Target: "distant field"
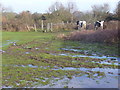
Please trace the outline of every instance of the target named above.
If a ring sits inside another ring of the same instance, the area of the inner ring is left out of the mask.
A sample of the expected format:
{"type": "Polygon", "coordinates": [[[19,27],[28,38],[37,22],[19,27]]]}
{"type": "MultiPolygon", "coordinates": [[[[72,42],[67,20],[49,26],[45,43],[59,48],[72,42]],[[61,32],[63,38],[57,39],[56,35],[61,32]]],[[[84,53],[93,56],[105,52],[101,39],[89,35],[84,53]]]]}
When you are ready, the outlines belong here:
{"type": "MultiPolygon", "coordinates": [[[[103,83],[105,84],[105,87],[117,87],[117,81],[116,77],[112,77],[112,79],[113,80],[109,81],[110,77],[111,74],[108,72],[115,72],[118,67],[118,61],[116,61],[118,57],[118,49],[116,45],[109,45],[97,43],[83,43],[79,41],[66,41],[58,38],[56,37],[60,34],[58,33],[51,33],[31,32],[3,32],[2,35],[2,69],[3,78],[2,81],[3,85],[2,86],[6,88],[9,87],[41,87],[46,88],[53,87],[57,88],[58,87],[64,88],[73,87],[81,87],[81,85],[85,88],[86,87],[83,79],[83,83],[81,84],[78,84],[81,79],[80,80],[78,79],[77,85],[74,84],[75,80],[73,80],[78,78],[78,77],[82,77],[82,76],[89,81],[93,80],[94,82],[91,87],[94,87],[94,84],[99,87],[104,87],[103,83]],[[111,68],[112,71],[107,70],[103,70],[105,69],[111,68]],[[105,82],[101,82],[101,79],[105,81],[105,82]],[[74,83],[70,83],[72,79],[74,83]],[[105,76],[108,76],[106,80],[105,76]],[[99,77],[101,77],[101,78],[100,80],[99,77]],[[107,59],[110,58],[110,60],[107,59]]],[[[113,73],[113,76],[116,75],[116,73],[113,73]]],[[[117,71],[117,75],[118,77],[118,73],[117,71]]]]}

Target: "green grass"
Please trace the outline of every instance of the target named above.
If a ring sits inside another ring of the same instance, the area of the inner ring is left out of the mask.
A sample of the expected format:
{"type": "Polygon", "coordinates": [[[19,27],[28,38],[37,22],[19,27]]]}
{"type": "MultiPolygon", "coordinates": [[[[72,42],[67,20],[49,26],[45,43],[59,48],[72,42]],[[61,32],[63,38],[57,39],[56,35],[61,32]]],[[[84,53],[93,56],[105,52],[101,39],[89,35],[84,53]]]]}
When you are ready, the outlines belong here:
{"type": "MultiPolygon", "coordinates": [[[[2,44],[6,44],[8,42],[6,40],[14,41],[17,40],[17,44],[21,44],[19,45],[26,44],[28,42],[32,41],[38,39],[36,40],[41,41],[41,39],[45,40],[46,39],[51,39],[53,35],[54,34],[49,33],[45,33],[33,32],[3,32],[2,35],[2,44]]],[[[3,49],[7,47],[8,47],[8,45],[4,47],[3,48],[3,49]]]]}
{"type": "MultiPolygon", "coordinates": [[[[73,55],[82,54],[80,53],[68,51],[60,50],[60,48],[65,48],[69,47],[73,48],[80,47],[81,50],[92,50],[91,53],[94,49],[94,52],[99,52],[104,54],[108,54],[113,55],[111,54],[116,54],[117,49],[118,48],[113,45],[111,50],[110,47],[112,46],[102,45],[104,44],[90,43],[85,43],[73,41],[67,41],[61,40],[55,37],[59,34],[57,33],[51,33],[31,32],[3,32],[2,35],[2,40],[3,48],[1,49],[5,50],[5,53],[2,54],[2,63],[3,71],[2,69],[3,78],[2,83],[3,81],[3,86],[22,87],[33,87],[36,85],[45,85],[50,84],[51,79],[52,80],[55,80],[55,78],[59,78],[61,79],[65,77],[63,76],[67,76],[70,79],[72,79],[72,76],[76,76],[74,75],[80,76],[86,74],[88,74],[91,78],[93,74],[98,73],[98,72],[93,72],[90,74],[83,71],[77,70],[54,70],[55,66],[59,67],[57,68],[72,67],[78,68],[83,67],[88,68],[101,67],[99,68],[106,67],[117,68],[117,66],[115,65],[110,65],[102,64],[91,62],[92,61],[102,61],[106,59],[96,59],[85,57],[86,58],[66,56],[53,55],[51,54],[70,53],[70,55],[73,55]],[[11,43],[12,44],[5,45],[8,41],[6,40],[8,40],[12,41],[17,40],[16,44],[18,45],[16,46],[15,46],[11,43]],[[28,67],[29,64],[34,66],[38,66],[38,68],[28,67]],[[27,67],[22,67],[19,65],[23,65],[27,67]],[[28,52],[27,54],[25,53],[28,52]],[[87,60],[87,64],[86,62],[87,60]],[[42,69],[41,67],[42,65],[42,69]]],[[[104,73],[101,73],[99,72],[99,75],[104,76],[104,73]]]]}

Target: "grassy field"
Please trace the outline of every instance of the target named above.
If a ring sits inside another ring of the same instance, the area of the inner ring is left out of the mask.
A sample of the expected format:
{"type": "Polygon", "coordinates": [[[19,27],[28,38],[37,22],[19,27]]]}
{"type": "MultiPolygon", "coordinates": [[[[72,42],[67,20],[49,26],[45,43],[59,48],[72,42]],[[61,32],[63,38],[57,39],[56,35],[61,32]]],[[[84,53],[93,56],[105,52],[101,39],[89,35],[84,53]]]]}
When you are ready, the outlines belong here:
{"type": "Polygon", "coordinates": [[[55,82],[64,78],[65,77],[72,79],[72,76],[81,76],[87,74],[89,78],[94,77],[94,74],[98,74],[98,76],[105,76],[104,72],[94,71],[90,73],[80,70],[63,70],[59,68],[63,68],[67,67],[78,68],[82,68],[80,67],[89,68],[118,68],[118,66],[114,64],[114,62],[111,63],[113,64],[106,64],[96,63],[106,60],[105,58],[101,58],[79,57],[73,57],[71,56],[78,55],[86,55],[84,51],[87,51],[87,56],[91,56],[94,53],[98,55],[99,56],[112,56],[117,57],[118,53],[118,49],[116,45],[109,45],[97,43],[83,43],[79,41],[68,41],[62,40],[58,38],[57,37],[59,33],[50,33],[30,32],[3,32],[2,35],[2,75],[3,77],[2,81],[3,87],[34,87],[38,85],[44,86],[50,84],[52,87],[51,81],[55,81],[55,82]],[[74,51],[77,49],[79,51],[74,51]]]}

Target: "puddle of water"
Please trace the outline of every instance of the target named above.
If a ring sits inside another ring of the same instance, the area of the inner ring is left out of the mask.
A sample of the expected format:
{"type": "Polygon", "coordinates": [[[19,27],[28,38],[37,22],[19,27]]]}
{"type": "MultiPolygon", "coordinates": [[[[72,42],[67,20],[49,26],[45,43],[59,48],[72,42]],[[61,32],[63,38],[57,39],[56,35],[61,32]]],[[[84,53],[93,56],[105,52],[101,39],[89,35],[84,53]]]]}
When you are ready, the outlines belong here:
{"type": "Polygon", "coordinates": [[[90,69],[82,67],[80,68],[68,67],[62,67],[64,68],[61,67],[53,69],[54,70],[77,70],[86,71],[90,69]]]}
{"type": "MultiPolygon", "coordinates": [[[[63,67],[53,66],[55,67],[51,69],[54,70],[78,70],[86,72],[91,71],[97,71],[104,72],[106,74],[111,74],[111,71],[114,75],[118,75],[118,70],[120,70],[120,69],[104,68],[86,68],[82,67],[78,68],[70,67],[65,67],[61,68],[63,67]]],[[[30,64],[26,65],[13,65],[11,66],[20,67],[26,67],[37,68],[41,68],[46,69],[50,67],[51,66],[37,66],[30,64]]],[[[8,65],[3,65],[6,66],[10,66],[8,65]]]]}
{"type": "Polygon", "coordinates": [[[94,53],[90,54],[90,50],[80,50],[80,48],[76,49],[78,48],[69,49],[72,47],[68,48],[60,48],[61,50],[70,51],[78,52],[82,52],[86,55],[91,55],[96,56],[97,55],[101,55],[101,53],[94,53]]]}
{"type": "Polygon", "coordinates": [[[97,78],[93,80],[92,78],[89,78],[85,76],[80,76],[82,77],[73,77],[68,84],[68,87],[81,88],[118,88],[118,80],[114,78],[112,78],[109,76],[105,77],[101,79],[97,78]]]}
{"type": "Polygon", "coordinates": [[[35,48],[37,50],[41,48],[35,48]]]}
{"type": "MultiPolygon", "coordinates": [[[[89,57],[89,58],[96,58],[96,59],[107,59],[103,61],[100,61],[100,62],[95,62],[95,63],[101,63],[101,64],[109,64],[109,65],[120,65],[120,58],[119,57],[108,57],[108,56],[88,56],[88,55],[70,55],[69,53],[53,54],[52,52],[51,55],[55,55],[56,56],[56,55],[61,55],[61,56],[70,56],[70,57],[89,57]]],[[[93,62],[94,62],[94,61],[93,62]]]]}
{"type": "Polygon", "coordinates": [[[120,62],[120,58],[114,57],[101,56],[93,56],[81,55],[71,55],[67,53],[68,54],[63,53],[61,54],[57,54],[60,55],[66,56],[79,57],[87,57],[100,59],[105,59],[118,60],[118,58],[120,62]]]}
{"type": "Polygon", "coordinates": [[[0,52],[4,53],[6,51],[4,51],[0,49],[0,52]]]}
{"type": "Polygon", "coordinates": [[[94,76],[98,76],[97,72],[96,74],[92,75],[94,76]]]}
{"type": "Polygon", "coordinates": [[[2,47],[6,46],[10,44],[14,44],[12,45],[16,46],[16,42],[19,40],[5,40],[8,42],[4,44],[2,44],[2,47]]]}
{"type": "Polygon", "coordinates": [[[104,72],[106,74],[111,74],[108,72],[112,72],[115,76],[118,76],[118,69],[106,68],[87,68],[81,67],[81,68],[67,67],[63,67],[65,68],[58,67],[60,68],[56,68],[52,70],[78,70],[86,72],[89,71],[97,71],[104,72]]]}
{"type": "Polygon", "coordinates": [[[78,57],[87,57],[99,59],[107,59],[117,61],[117,60],[120,61],[120,58],[116,57],[112,57],[102,56],[94,56],[82,55],[71,55],[68,53],[63,53],[59,54],[50,54],[53,55],[58,55],[65,56],[78,57]]]}
{"type": "Polygon", "coordinates": [[[27,65],[32,68],[38,68],[38,66],[35,66],[31,64],[27,65]]]}
{"type": "MultiPolygon", "coordinates": [[[[55,82],[52,83],[55,85],[51,86],[50,85],[50,84],[43,86],[36,86],[41,88],[42,87],[46,88],[49,87],[49,88],[52,87],[58,88],[59,87],[64,87],[66,84],[68,87],[81,88],[94,88],[92,87],[97,88],[95,87],[99,88],[98,87],[102,88],[103,86],[103,88],[107,87],[105,88],[111,87],[113,88],[118,87],[118,79],[114,77],[117,76],[118,78],[118,69],[106,68],[87,68],[81,67],[83,68],[66,67],[62,68],[61,67],[58,69],[53,69],[54,70],[59,70],[59,69],[64,70],[81,70],[86,72],[89,71],[97,71],[104,72],[106,76],[106,77],[101,78],[103,79],[99,78],[90,78],[85,75],[78,77],[73,76],[72,79],[64,78],[62,79],[64,80],[59,80],[55,82]],[[114,74],[109,74],[109,72],[113,73],[114,74]],[[65,83],[66,82],[68,83],[65,83]]],[[[27,65],[16,65],[19,66],[25,67],[40,68],[37,66],[35,66],[31,64],[27,65]]],[[[93,75],[93,76],[97,77],[98,75],[97,73],[93,75]]],[[[45,66],[40,66],[41,68],[45,66]]],[[[55,67],[59,68],[57,66],[53,66],[55,67]]],[[[47,66],[45,67],[49,67],[51,66],[47,66]]],[[[41,81],[43,81],[43,82],[47,79],[41,81]]],[[[38,79],[40,78],[35,78],[38,79]]],[[[55,77],[54,79],[56,79],[55,77]]],[[[58,79],[60,79],[59,77],[58,79]]]]}
{"type": "Polygon", "coordinates": [[[62,53],[57,55],[68,56],[70,55],[67,53],[66,54],[62,53]]]}
{"type": "Polygon", "coordinates": [[[21,67],[29,67],[34,68],[38,68],[38,66],[35,66],[31,64],[27,64],[29,65],[16,65],[14,66],[21,67]]]}
{"type": "MultiPolygon", "coordinates": [[[[99,78],[97,73],[96,72],[93,76],[97,78],[89,78],[88,76],[84,75],[79,77],[73,76],[71,80],[70,78],[67,84],[60,84],[62,83],[57,84],[57,83],[62,81],[63,83],[64,78],[63,80],[59,80],[59,81],[54,84],[56,85],[51,86],[52,88],[63,87],[66,85],[67,86],[70,88],[73,88],[71,87],[76,88],[99,88],[97,87],[102,88],[109,88],[107,87],[112,88],[117,88],[118,86],[118,69],[106,68],[79,68],[67,67],[63,67],[65,68],[53,69],[56,70],[60,70],[58,69],[65,70],[81,70],[86,72],[89,71],[98,71],[103,72],[105,73],[105,77],[99,78]]],[[[47,86],[43,86],[46,87],[50,87],[49,85],[47,86]]]]}
{"type": "Polygon", "coordinates": [[[96,53],[92,53],[93,56],[97,56],[97,54],[96,53]]]}
{"type": "Polygon", "coordinates": [[[83,52],[83,50],[73,49],[61,48],[60,47],[61,50],[70,51],[79,52],[83,52]]]}
{"type": "Polygon", "coordinates": [[[50,67],[51,66],[37,66],[30,64],[26,65],[15,65],[16,68],[16,66],[19,67],[26,67],[37,68],[41,68],[46,69],[50,67]]]}
{"type": "Polygon", "coordinates": [[[13,88],[13,86],[2,86],[2,88],[13,88]]]}
{"type": "Polygon", "coordinates": [[[117,57],[117,60],[120,64],[120,57],[117,57]]]}
{"type": "MultiPolygon", "coordinates": [[[[75,55],[72,57],[87,57],[96,58],[100,59],[107,58],[107,56],[105,56],[98,52],[90,54],[92,55],[90,56],[86,56],[88,55],[90,50],[80,50],[79,48],[77,49],[69,49],[72,47],[68,47],[66,48],[59,48],[62,50],[69,51],[80,52],[84,52],[85,55],[75,55]]],[[[108,57],[114,60],[115,59],[117,58],[115,57],[108,57]]]]}
{"type": "MultiPolygon", "coordinates": [[[[111,78],[111,76],[107,76],[103,78],[93,78],[95,79],[91,78],[88,77],[84,75],[79,77],[73,76],[72,79],[67,79],[69,78],[65,77],[62,79],[54,82],[53,80],[50,82],[52,83],[44,86],[39,85],[35,87],[39,88],[65,88],[63,87],[68,86],[68,88],[118,88],[118,79],[114,78],[111,78]]],[[[97,76],[97,74],[93,75],[96,76],[97,76]]]]}
{"type": "Polygon", "coordinates": [[[30,54],[30,52],[25,52],[25,54],[30,54]]]}
{"type": "MultiPolygon", "coordinates": [[[[108,60],[96,62],[95,63],[105,64],[112,65],[119,65],[118,61],[111,61],[107,59],[108,60]]],[[[93,60],[92,62],[94,62],[93,60]]]]}
{"type": "Polygon", "coordinates": [[[107,76],[117,77],[116,76],[118,77],[119,75],[119,71],[120,69],[116,69],[108,68],[93,68],[89,71],[95,71],[104,72],[107,78],[107,76]]]}
{"type": "Polygon", "coordinates": [[[13,45],[16,46],[17,46],[16,42],[13,42],[13,45]]]}
{"type": "Polygon", "coordinates": [[[98,56],[93,56],[81,55],[72,55],[72,57],[87,57],[99,59],[105,59],[107,57],[105,56],[100,56],[102,57],[98,56]]]}
{"type": "MultiPolygon", "coordinates": [[[[120,65],[118,63],[109,63],[109,62],[105,62],[105,61],[100,62],[101,64],[109,64],[109,65],[120,65]]],[[[99,63],[99,62],[98,62],[99,63]]]]}

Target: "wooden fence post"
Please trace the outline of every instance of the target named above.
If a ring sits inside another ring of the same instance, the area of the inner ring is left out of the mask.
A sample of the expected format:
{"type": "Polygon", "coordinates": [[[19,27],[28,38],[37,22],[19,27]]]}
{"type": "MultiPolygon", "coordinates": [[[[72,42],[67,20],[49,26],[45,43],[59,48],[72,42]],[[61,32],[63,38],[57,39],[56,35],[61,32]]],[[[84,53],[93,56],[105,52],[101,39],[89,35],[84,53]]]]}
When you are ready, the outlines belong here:
{"type": "Polygon", "coordinates": [[[43,26],[43,19],[41,22],[41,29],[43,30],[44,29],[43,26]]]}
{"type": "Polygon", "coordinates": [[[53,24],[51,22],[51,33],[53,30],[53,24]]]}
{"type": "Polygon", "coordinates": [[[35,23],[34,26],[35,32],[37,32],[36,25],[35,23]]]}
{"type": "Polygon", "coordinates": [[[28,25],[27,24],[27,28],[30,32],[30,29],[28,25]]]}
{"type": "Polygon", "coordinates": [[[47,23],[47,31],[51,30],[50,29],[50,23],[47,23]]]}

